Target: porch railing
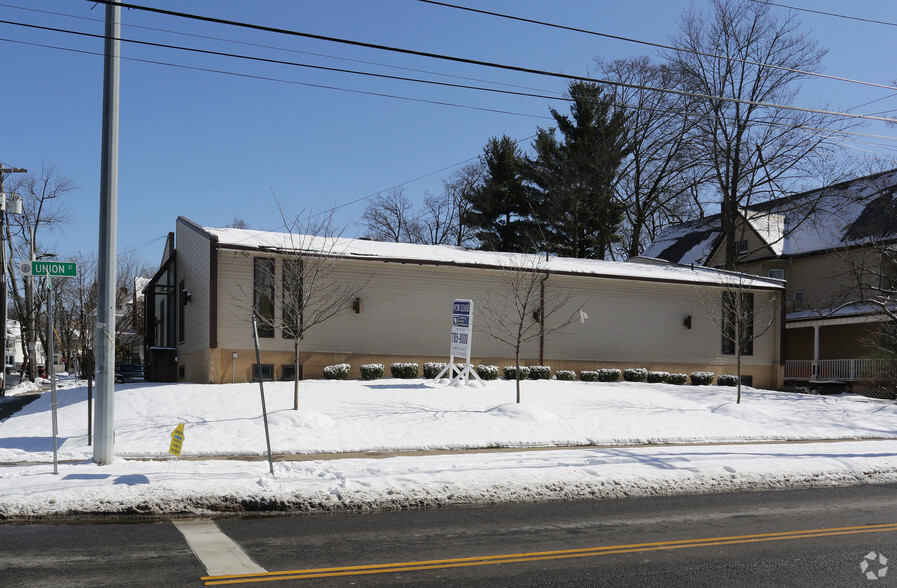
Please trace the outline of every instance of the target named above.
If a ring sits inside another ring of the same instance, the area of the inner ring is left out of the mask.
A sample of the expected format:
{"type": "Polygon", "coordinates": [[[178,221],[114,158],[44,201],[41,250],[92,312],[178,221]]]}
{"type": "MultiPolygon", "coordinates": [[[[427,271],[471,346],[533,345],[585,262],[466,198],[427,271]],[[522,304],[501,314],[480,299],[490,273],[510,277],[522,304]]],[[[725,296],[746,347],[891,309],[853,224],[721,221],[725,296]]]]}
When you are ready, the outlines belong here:
{"type": "Polygon", "coordinates": [[[897,374],[897,366],[894,361],[883,359],[842,359],[838,360],[819,360],[816,364],[814,374],[814,360],[790,360],[785,362],[785,380],[833,380],[846,382],[851,381],[879,381],[889,379],[897,374]]]}

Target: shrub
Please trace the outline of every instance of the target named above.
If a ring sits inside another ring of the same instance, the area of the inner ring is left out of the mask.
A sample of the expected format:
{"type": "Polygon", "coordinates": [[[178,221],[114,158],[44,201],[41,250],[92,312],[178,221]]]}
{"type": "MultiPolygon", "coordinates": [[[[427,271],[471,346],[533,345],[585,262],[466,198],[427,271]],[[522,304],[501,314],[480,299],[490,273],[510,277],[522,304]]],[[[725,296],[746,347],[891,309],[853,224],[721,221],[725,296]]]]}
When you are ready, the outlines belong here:
{"type": "Polygon", "coordinates": [[[362,379],[363,380],[374,380],[382,378],[385,370],[383,364],[364,364],[359,367],[362,379]]]}
{"type": "Polygon", "coordinates": [[[622,374],[619,369],[611,368],[606,368],[597,370],[597,380],[601,382],[615,382],[620,380],[622,374]]]}
{"type": "Polygon", "coordinates": [[[580,372],[580,380],[588,382],[595,382],[599,381],[599,372],[595,371],[590,371],[586,370],[580,372]]]}
{"type": "Polygon", "coordinates": [[[551,375],[551,370],[550,366],[529,366],[529,372],[528,377],[533,380],[550,379],[551,375]]]}
{"type": "Polygon", "coordinates": [[[483,365],[481,364],[476,366],[477,373],[482,380],[496,380],[499,375],[499,370],[498,366],[492,365],[483,365]]]}
{"type": "Polygon", "coordinates": [[[690,377],[692,385],[709,385],[713,383],[714,375],[716,375],[712,372],[705,372],[699,371],[691,373],[690,377]]]}
{"type": "MultiPolygon", "coordinates": [[[[505,378],[511,380],[516,380],[516,366],[503,366],[503,373],[505,378]]],[[[520,378],[518,379],[524,380],[528,378],[530,372],[530,368],[526,366],[520,366],[520,378]]]]}
{"type": "Polygon", "coordinates": [[[338,364],[327,366],[323,369],[324,378],[330,380],[339,379],[343,380],[348,379],[351,367],[350,364],[342,363],[343,364],[338,364]]]}
{"type": "Polygon", "coordinates": [[[648,372],[646,368],[630,368],[623,371],[624,380],[628,382],[642,382],[646,381],[648,372]]]}
{"type": "Polygon", "coordinates": [[[419,365],[416,363],[394,363],[390,366],[392,378],[409,379],[418,377],[419,373],[419,365]]]}
{"type": "Polygon", "coordinates": [[[446,368],[447,364],[446,363],[432,362],[428,362],[423,365],[423,374],[424,378],[429,379],[433,379],[437,377],[442,370],[446,368]]]}
{"type": "Polygon", "coordinates": [[[574,381],[576,378],[576,372],[569,370],[558,370],[555,375],[557,380],[566,381],[574,381]]]}
{"type": "Polygon", "coordinates": [[[669,375],[668,383],[676,385],[682,385],[686,383],[688,379],[688,375],[683,373],[674,373],[669,375]]]}
{"type": "Polygon", "coordinates": [[[720,374],[717,378],[717,384],[721,386],[736,386],[738,382],[737,376],[732,374],[720,374]]]}
{"type": "Polygon", "coordinates": [[[670,378],[670,374],[668,372],[660,371],[650,371],[647,373],[647,377],[646,381],[649,383],[664,383],[668,382],[670,378]]]}

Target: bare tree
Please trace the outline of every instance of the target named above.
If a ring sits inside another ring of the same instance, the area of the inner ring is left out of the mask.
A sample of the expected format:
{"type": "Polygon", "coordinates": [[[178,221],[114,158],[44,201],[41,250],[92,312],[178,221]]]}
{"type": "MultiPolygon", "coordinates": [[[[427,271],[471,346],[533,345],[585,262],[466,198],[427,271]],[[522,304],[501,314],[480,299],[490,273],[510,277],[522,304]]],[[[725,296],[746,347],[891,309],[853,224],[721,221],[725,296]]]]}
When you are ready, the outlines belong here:
{"type": "Polygon", "coordinates": [[[675,69],[667,65],[654,64],[647,56],[609,61],[595,59],[605,78],[627,85],[606,87],[626,116],[625,126],[630,151],[620,168],[614,188],[616,197],[625,207],[625,224],[621,231],[624,256],[630,257],[639,255],[647,244],[655,239],[658,230],[667,224],[693,218],[696,214],[692,195],[704,179],[690,144],[697,120],[694,110],[694,98],[656,90],[678,87],[680,78],[675,69]]]}
{"type": "Polygon", "coordinates": [[[230,224],[227,225],[228,228],[246,229],[250,228],[249,224],[242,218],[235,216],[230,224]]]}
{"type": "Polygon", "coordinates": [[[384,241],[418,243],[422,242],[421,229],[420,224],[415,214],[411,201],[405,196],[403,188],[396,188],[383,195],[379,195],[373,198],[367,206],[362,216],[362,225],[366,228],[368,236],[376,240],[384,241]]]}
{"type": "Polygon", "coordinates": [[[716,286],[712,287],[699,288],[697,293],[703,309],[705,317],[721,329],[722,354],[733,355],[736,360],[737,394],[736,403],[740,404],[742,392],[742,358],[746,355],[754,355],[754,341],[768,332],[780,319],[780,310],[779,297],[764,290],[757,290],[754,284],[755,278],[742,274],[726,272],[720,275],[716,286]]]}
{"type": "Polygon", "coordinates": [[[351,309],[354,301],[368,281],[354,282],[338,275],[346,242],[337,233],[335,237],[332,216],[317,217],[309,212],[288,219],[279,203],[278,208],[287,231],[283,246],[271,250],[277,253],[277,259],[268,259],[269,263],[260,265],[261,279],[249,296],[261,329],[279,329],[284,337],[292,340],[294,363],[294,411],[299,409],[300,346],[303,338],[309,330],[325,322],[338,314],[351,309]],[[280,266],[282,296],[277,295],[277,260],[280,266]],[[276,298],[282,298],[281,313],[275,312],[276,298]]]}
{"type": "Polygon", "coordinates": [[[476,329],[513,348],[515,357],[516,403],[520,403],[520,355],[522,346],[526,343],[557,332],[569,326],[579,315],[581,305],[570,312],[570,304],[573,299],[572,293],[548,284],[550,274],[547,268],[547,260],[540,255],[514,254],[500,264],[501,270],[495,280],[493,289],[478,296],[476,329]]]}
{"type": "Polygon", "coordinates": [[[23,279],[21,285],[18,279],[20,262],[53,255],[40,240],[45,239],[48,233],[59,232],[69,219],[69,214],[63,197],[75,187],[71,180],[58,174],[53,166],[19,176],[9,191],[22,197],[23,211],[19,216],[3,211],[6,243],[8,250],[8,271],[14,316],[20,321],[22,328],[22,342],[25,361],[30,368],[30,377],[33,381],[36,370],[35,348],[30,344],[38,339],[47,350],[46,329],[40,328],[38,321],[47,294],[45,277],[30,277],[23,279]]]}
{"type": "Polygon", "coordinates": [[[96,260],[95,255],[87,255],[78,253],[72,258],[79,270],[77,276],[57,281],[58,287],[56,295],[60,310],[56,313],[57,330],[61,343],[61,350],[67,359],[69,370],[78,369],[80,377],[85,378],[92,376],[93,369],[88,359],[91,355],[93,347],[93,332],[96,322],[97,291],[96,260]]]}
{"type": "Polygon", "coordinates": [[[793,192],[796,185],[818,176],[836,147],[836,137],[842,124],[830,116],[779,108],[774,105],[792,105],[799,89],[798,82],[819,65],[824,53],[801,29],[794,15],[777,19],[765,3],[746,0],[712,0],[706,15],[690,9],[683,16],[675,44],[685,50],[668,55],[669,63],[681,76],[683,89],[704,97],[695,102],[698,131],[695,142],[699,158],[711,175],[720,204],[722,233],[725,239],[725,267],[732,269],[738,263],[737,234],[741,214],[746,208],[776,196],[793,192]]]}

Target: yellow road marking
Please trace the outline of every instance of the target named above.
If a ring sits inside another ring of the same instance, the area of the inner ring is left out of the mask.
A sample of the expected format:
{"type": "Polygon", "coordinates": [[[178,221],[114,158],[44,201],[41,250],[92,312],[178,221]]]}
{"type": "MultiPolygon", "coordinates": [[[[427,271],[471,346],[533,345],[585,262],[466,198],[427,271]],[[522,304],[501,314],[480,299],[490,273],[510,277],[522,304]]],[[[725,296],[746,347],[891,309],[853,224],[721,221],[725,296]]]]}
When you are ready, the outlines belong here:
{"type": "Polygon", "coordinates": [[[407,562],[308,569],[238,575],[208,576],[200,578],[206,586],[229,584],[291,580],[428,570],[527,562],[557,559],[564,559],[674,549],[727,545],[865,533],[897,531],[897,523],[758,534],[657,542],[538,552],[407,562]]]}

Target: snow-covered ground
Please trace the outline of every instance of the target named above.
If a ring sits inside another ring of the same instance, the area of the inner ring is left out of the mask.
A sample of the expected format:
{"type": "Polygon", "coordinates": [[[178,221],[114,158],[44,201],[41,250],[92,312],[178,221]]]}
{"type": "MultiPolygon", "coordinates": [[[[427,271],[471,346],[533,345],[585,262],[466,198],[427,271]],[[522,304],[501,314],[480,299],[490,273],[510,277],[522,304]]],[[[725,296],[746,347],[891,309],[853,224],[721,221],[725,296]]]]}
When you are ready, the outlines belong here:
{"type": "Polygon", "coordinates": [[[858,396],[814,396],[745,389],[741,406],[735,404],[735,388],[654,384],[523,381],[521,404],[515,404],[514,382],[489,382],[480,387],[437,387],[424,380],[336,381],[311,380],[300,382],[300,411],[293,411],[292,383],[265,383],[272,452],[300,456],[297,460],[276,461],[270,475],[258,385],[119,384],[115,397],[115,462],[107,466],[95,465],[87,441],[87,390],[83,382],[62,379],[58,395],[58,475],[53,474],[50,396],[48,392],[0,425],[0,463],[27,463],[0,467],[0,519],[82,513],[165,513],[287,509],[317,510],[414,507],[507,501],[594,498],[897,481],[897,404],[858,396]],[[175,459],[168,454],[172,433],[179,423],[185,423],[182,459],[175,459]],[[489,449],[511,447],[511,451],[460,451],[489,449]],[[374,456],[339,455],[378,451],[374,456]],[[237,457],[233,459],[192,459],[206,457],[237,457]]]}

